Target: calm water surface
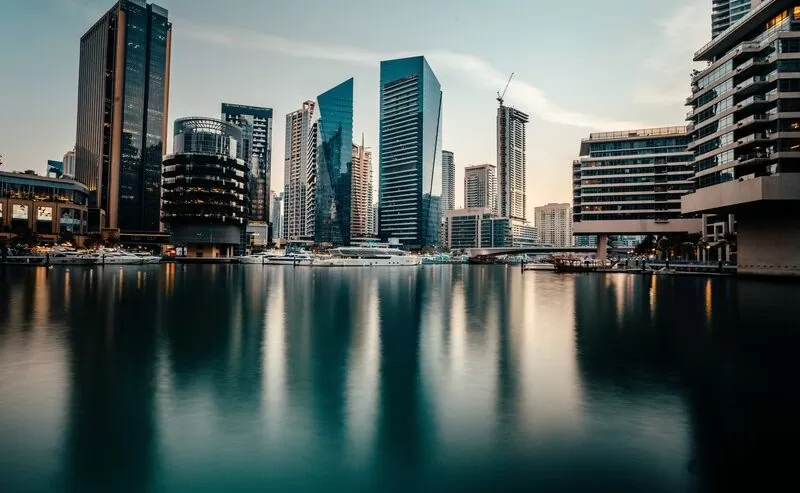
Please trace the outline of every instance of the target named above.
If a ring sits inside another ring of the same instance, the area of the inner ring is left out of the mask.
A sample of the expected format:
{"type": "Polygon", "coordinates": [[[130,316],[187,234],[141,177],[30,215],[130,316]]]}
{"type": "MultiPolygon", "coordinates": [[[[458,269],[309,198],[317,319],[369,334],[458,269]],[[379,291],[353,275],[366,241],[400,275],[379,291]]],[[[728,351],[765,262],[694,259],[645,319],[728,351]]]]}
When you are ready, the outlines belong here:
{"type": "Polygon", "coordinates": [[[496,266],[425,266],[419,269],[331,270],[269,266],[168,266],[33,269],[0,265],[0,492],[415,491],[728,491],[746,479],[759,478],[763,485],[796,468],[799,410],[800,286],[747,280],[606,275],[557,275],[496,266]]]}

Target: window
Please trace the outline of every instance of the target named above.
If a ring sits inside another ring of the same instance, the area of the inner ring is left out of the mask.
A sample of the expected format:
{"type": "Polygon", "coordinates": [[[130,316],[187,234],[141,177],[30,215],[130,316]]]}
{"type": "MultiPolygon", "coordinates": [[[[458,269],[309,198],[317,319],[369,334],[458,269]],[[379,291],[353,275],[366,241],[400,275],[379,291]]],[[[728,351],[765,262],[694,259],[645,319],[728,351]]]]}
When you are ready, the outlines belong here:
{"type": "Polygon", "coordinates": [[[795,6],[792,11],[793,13],[793,18],[797,20],[800,19],[800,6],[795,6]]]}
{"type": "MultiPolygon", "coordinates": [[[[767,30],[774,27],[780,23],[784,20],[788,18],[788,11],[784,10],[784,11],[774,17],[766,23],[766,28],[767,30]]],[[[793,8],[793,12],[796,11],[797,7],[793,8]]]]}

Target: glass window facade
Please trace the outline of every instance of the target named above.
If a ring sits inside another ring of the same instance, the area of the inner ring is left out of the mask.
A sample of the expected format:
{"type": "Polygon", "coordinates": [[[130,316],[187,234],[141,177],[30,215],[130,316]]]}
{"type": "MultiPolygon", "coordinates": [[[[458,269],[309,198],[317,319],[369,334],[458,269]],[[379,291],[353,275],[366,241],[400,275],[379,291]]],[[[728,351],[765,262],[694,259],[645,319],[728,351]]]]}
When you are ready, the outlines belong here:
{"type": "Polygon", "coordinates": [[[76,138],[76,178],[87,185],[92,193],[92,206],[106,211],[106,224],[94,224],[92,228],[115,227],[128,231],[156,231],[160,230],[161,162],[166,138],[164,120],[167,110],[171,26],[164,8],[138,1],[120,0],[81,38],[79,78],[78,119],[76,138]]]}
{"type": "Polygon", "coordinates": [[[349,244],[351,233],[353,117],[353,79],[351,78],[317,97],[320,118],[317,127],[317,152],[315,186],[314,240],[318,243],[331,243],[336,245],[349,244]]]}
{"type": "Polygon", "coordinates": [[[423,247],[437,244],[439,240],[439,228],[441,185],[441,117],[442,91],[438,80],[424,57],[413,57],[380,62],[380,133],[379,236],[383,239],[395,238],[409,247],[423,247]]]}
{"type": "MultiPolygon", "coordinates": [[[[666,127],[628,132],[621,132],[617,135],[593,134],[582,142],[582,157],[573,163],[573,222],[577,223],[594,221],[643,220],[661,221],[680,218],[681,196],[693,190],[693,154],[687,150],[689,139],[685,127],[666,127]]],[[[708,145],[718,146],[721,139],[715,139],[708,145]]]]}
{"type": "MultiPolygon", "coordinates": [[[[271,180],[271,159],[273,110],[270,108],[226,103],[222,103],[221,107],[222,119],[238,126],[242,129],[242,157],[248,165],[250,172],[248,183],[248,204],[250,221],[271,222],[270,216],[271,202],[270,192],[271,180]]],[[[272,232],[276,226],[271,224],[269,243],[271,242],[272,232]]]]}

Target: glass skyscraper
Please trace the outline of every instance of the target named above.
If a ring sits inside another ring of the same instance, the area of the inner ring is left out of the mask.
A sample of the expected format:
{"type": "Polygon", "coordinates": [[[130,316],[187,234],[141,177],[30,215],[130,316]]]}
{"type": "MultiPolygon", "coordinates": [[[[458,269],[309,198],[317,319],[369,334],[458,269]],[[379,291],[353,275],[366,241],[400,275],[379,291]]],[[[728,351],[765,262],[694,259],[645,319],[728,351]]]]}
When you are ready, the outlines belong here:
{"type": "Polygon", "coordinates": [[[353,80],[352,77],[317,97],[320,118],[318,122],[317,153],[315,191],[314,241],[318,243],[349,244],[351,229],[353,114],[353,80]]]}
{"type": "MultiPolygon", "coordinates": [[[[270,222],[270,209],[271,203],[270,189],[273,111],[271,108],[222,103],[221,108],[222,119],[227,122],[235,124],[242,129],[242,155],[249,168],[248,192],[249,200],[249,221],[254,222],[270,222]]],[[[271,241],[273,225],[271,225],[268,241],[271,241]]]]}
{"type": "Polygon", "coordinates": [[[379,234],[382,240],[394,239],[411,248],[419,248],[436,245],[439,240],[441,177],[441,116],[442,92],[438,79],[423,56],[381,61],[380,69],[379,234]]]}
{"type": "Polygon", "coordinates": [[[80,45],[79,80],[76,143],[76,179],[88,186],[91,194],[89,229],[95,231],[104,228],[118,228],[124,231],[158,231],[160,227],[161,177],[161,159],[165,152],[169,88],[169,74],[171,43],[171,28],[167,10],[143,0],[120,0],[82,36],[80,45]]]}

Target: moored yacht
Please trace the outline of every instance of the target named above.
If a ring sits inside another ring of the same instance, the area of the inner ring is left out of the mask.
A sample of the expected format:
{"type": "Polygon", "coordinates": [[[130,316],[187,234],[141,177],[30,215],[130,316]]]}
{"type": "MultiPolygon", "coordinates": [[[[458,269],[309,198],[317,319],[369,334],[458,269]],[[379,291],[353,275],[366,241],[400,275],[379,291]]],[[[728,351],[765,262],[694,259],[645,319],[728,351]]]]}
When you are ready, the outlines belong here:
{"type": "Polygon", "coordinates": [[[144,258],[118,249],[108,249],[104,248],[85,256],[94,259],[95,263],[101,265],[141,265],[145,263],[144,258]]]}
{"type": "Polygon", "coordinates": [[[314,260],[314,255],[304,252],[294,252],[292,253],[287,253],[283,255],[274,255],[266,256],[263,260],[264,264],[271,265],[269,264],[286,265],[301,265],[306,266],[311,265],[314,260]]]}
{"type": "Polygon", "coordinates": [[[263,264],[268,263],[269,259],[275,257],[283,255],[279,252],[275,251],[265,251],[239,257],[239,263],[246,264],[263,264]]]}
{"type": "Polygon", "coordinates": [[[421,257],[414,255],[409,255],[407,252],[397,248],[374,246],[354,246],[350,247],[341,247],[330,250],[331,257],[324,259],[315,260],[313,266],[328,267],[372,267],[395,266],[417,266],[421,264],[421,257]]]}
{"type": "Polygon", "coordinates": [[[48,256],[48,263],[51,265],[95,265],[96,260],[86,255],[82,255],[75,250],[70,248],[57,247],[53,249],[51,253],[48,256]]]}

